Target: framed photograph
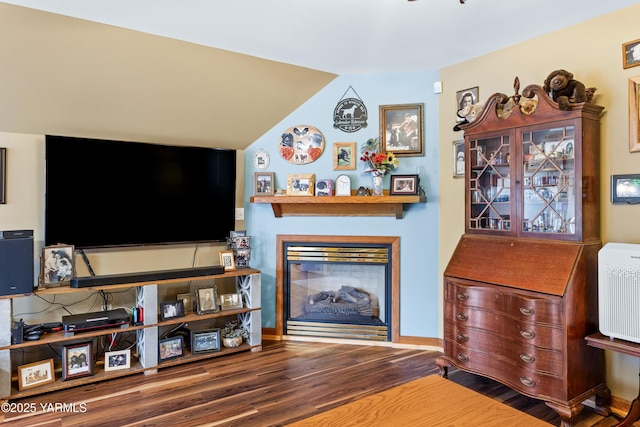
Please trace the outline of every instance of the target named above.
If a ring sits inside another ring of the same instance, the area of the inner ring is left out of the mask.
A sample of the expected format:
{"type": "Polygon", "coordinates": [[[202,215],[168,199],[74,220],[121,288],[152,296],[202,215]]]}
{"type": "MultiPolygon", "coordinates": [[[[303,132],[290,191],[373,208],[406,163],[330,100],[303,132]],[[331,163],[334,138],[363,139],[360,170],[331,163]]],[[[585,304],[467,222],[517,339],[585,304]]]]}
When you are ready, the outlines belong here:
{"type": "Polygon", "coordinates": [[[191,353],[193,354],[217,351],[221,350],[220,341],[221,343],[220,329],[207,329],[209,330],[191,331],[190,335],[191,343],[191,353]]]}
{"type": "Polygon", "coordinates": [[[0,148],[0,204],[6,204],[6,148],[0,148]]]}
{"type": "Polygon", "coordinates": [[[272,172],[254,172],[254,195],[259,196],[263,195],[265,196],[270,195],[274,195],[275,190],[274,173],[272,172]]]}
{"type": "Polygon", "coordinates": [[[220,305],[222,310],[227,310],[238,309],[243,308],[242,294],[238,293],[234,293],[230,294],[220,294],[220,305]]]}
{"type": "Polygon", "coordinates": [[[131,360],[131,352],[129,348],[125,350],[105,352],[104,369],[106,371],[112,371],[117,370],[126,369],[130,368],[131,360]]]}
{"type": "Polygon", "coordinates": [[[629,78],[629,139],[630,137],[629,146],[630,152],[640,152],[639,130],[640,126],[640,111],[638,107],[640,100],[640,76],[629,78]]]}
{"type": "Polygon", "coordinates": [[[55,245],[44,247],[41,259],[41,269],[40,284],[46,287],[54,287],[64,285],[69,285],[75,271],[74,254],[74,246],[70,245],[55,245]]]}
{"type": "Polygon", "coordinates": [[[185,311],[183,300],[178,300],[174,301],[164,302],[160,303],[160,313],[162,321],[168,320],[176,318],[184,317],[185,311]]]}
{"type": "Polygon", "coordinates": [[[640,203],[640,174],[628,174],[624,175],[611,175],[611,199],[612,203],[621,204],[635,204],[640,203]]]}
{"type": "Polygon", "coordinates": [[[182,294],[177,294],[176,298],[177,300],[181,300],[183,302],[184,312],[187,313],[191,313],[195,310],[194,309],[193,301],[191,293],[180,293],[182,294]]]}
{"type": "Polygon", "coordinates": [[[315,187],[315,195],[318,196],[332,196],[333,194],[333,181],[330,179],[323,179],[317,181],[315,187]]]}
{"type": "Polygon", "coordinates": [[[236,269],[235,259],[233,250],[223,250],[219,252],[220,265],[224,266],[224,271],[232,271],[236,269]]]}
{"type": "Polygon", "coordinates": [[[640,38],[623,44],[622,49],[623,67],[624,69],[634,67],[640,65],[640,38]]]}
{"type": "Polygon", "coordinates": [[[356,142],[335,142],[334,145],[334,165],[333,170],[356,170],[356,162],[359,156],[356,150],[356,142]]]}
{"type": "Polygon", "coordinates": [[[82,343],[76,343],[62,346],[62,381],[93,375],[94,371],[93,362],[92,342],[84,342],[82,343]]]}
{"type": "Polygon", "coordinates": [[[162,339],[158,341],[158,361],[160,362],[168,360],[175,358],[184,356],[184,339],[182,335],[178,335],[170,338],[162,339]]]}
{"type": "Polygon", "coordinates": [[[382,105],[379,107],[380,115],[380,120],[381,150],[387,152],[392,152],[397,156],[421,156],[424,154],[423,149],[423,104],[405,104],[403,105],[382,105]]]}
{"type": "Polygon", "coordinates": [[[292,175],[288,175],[287,186],[287,196],[314,196],[314,186],[315,174],[294,174],[292,175]]]}
{"type": "Polygon", "coordinates": [[[465,149],[464,140],[458,140],[453,142],[453,178],[463,178],[465,175],[465,149]]]}
{"type": "Polygon", "coordinates": [[[217,289],[215,285],[204,285],[196,287],[196,298],[197,314],[202,315],[202,314],[215,313],[219,311],[218,304],[217,289]]]}
{"type": "MultiPolygon", "coordinates": [[[[470,105],[478,104],[479,98],[479,87],[473,87],[467,89],[461,90],[456,92],[456,113],[461,110],[470,105]]],[[[462,120],[459,116],[457,120],[462,120]]]]}
{"type": "Polygon", "coordinates": [[[24,365],[18,367],[18,387],[20,391],[47,384],[53,383],[55,379],[54,362],[52,358],[50,359],[36,362],[24,365]]]}
{"type": "Polygon", "coordinates": [[[390,190],[390,195],[418,195],[419,187],[418,189],[419,182],[419,178],[417,174],[412,175],[391,175],[390,190]]]}

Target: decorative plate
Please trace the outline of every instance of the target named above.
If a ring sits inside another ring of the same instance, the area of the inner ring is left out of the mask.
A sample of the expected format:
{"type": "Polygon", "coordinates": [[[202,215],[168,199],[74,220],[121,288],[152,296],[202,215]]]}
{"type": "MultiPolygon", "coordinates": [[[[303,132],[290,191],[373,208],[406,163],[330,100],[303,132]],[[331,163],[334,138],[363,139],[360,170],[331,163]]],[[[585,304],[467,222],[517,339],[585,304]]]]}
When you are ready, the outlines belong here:
{"type": "Polygon", "coordinates": [[[323,134],[315,127],[308,125],[299,125],[287,129],[282,135],[279,145],[279,152],[282,157],[289,162],[295,164],[308,164],[318,159],[323,152],[325,143],[323,134]]]}

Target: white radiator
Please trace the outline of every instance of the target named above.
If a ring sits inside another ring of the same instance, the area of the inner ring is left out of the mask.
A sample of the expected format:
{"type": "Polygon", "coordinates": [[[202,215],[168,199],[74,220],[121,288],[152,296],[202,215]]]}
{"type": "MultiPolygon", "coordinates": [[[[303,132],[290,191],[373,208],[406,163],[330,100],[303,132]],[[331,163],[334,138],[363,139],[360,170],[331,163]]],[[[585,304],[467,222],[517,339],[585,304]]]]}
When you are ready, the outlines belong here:
{"type": "Polygon", "coordinates": [[[598,252],[598,270],[599,282],[598,286],[599,306],[599,328],[601,333],[607,336],[640,343],[640,244],[608,243],[598,252]]]}

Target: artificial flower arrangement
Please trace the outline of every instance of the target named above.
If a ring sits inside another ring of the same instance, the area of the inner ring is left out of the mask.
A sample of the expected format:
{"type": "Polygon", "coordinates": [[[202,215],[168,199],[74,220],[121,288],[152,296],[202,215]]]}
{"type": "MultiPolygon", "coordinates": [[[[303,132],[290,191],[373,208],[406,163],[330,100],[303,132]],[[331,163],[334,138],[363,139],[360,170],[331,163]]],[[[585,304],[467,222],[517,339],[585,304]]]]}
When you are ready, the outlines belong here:
{"type": "Polygon", "coordinates": [[[366,163],[366,167],[365,172],[371,172],[374,182],[373,195],[383,195],[382,186],[382,178],[384,174],[398,167],[399,161],[393,152],[383,152],[380,147],[380,142],[378,138],[372,138],[362,145],[361,150],[361,155],[360,160],[366,163]]]}

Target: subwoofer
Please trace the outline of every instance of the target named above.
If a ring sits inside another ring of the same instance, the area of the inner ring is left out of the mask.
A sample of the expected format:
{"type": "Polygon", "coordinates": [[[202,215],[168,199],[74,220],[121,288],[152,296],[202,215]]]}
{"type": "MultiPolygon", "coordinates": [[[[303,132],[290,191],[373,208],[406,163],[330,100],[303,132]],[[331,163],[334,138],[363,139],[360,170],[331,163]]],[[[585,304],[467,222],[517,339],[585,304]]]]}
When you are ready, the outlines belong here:
{"type": "Polygon", "coordinates": [[[0,231],[0,295],[5,295],[24,294],[33,292],[34,284],[34,255],[33,230],[16,230],[14,231],[0,231]]]}

